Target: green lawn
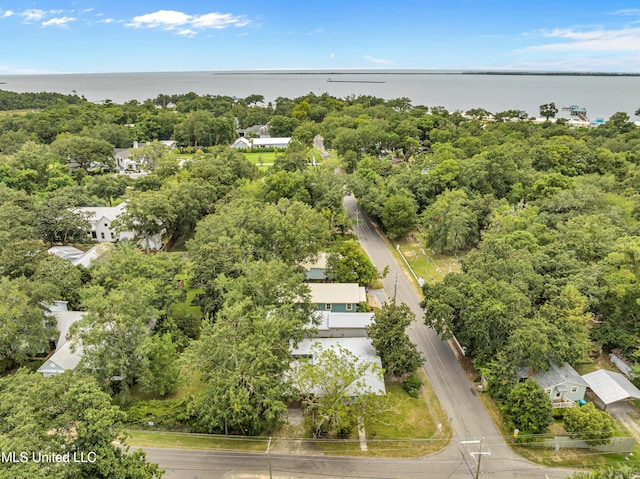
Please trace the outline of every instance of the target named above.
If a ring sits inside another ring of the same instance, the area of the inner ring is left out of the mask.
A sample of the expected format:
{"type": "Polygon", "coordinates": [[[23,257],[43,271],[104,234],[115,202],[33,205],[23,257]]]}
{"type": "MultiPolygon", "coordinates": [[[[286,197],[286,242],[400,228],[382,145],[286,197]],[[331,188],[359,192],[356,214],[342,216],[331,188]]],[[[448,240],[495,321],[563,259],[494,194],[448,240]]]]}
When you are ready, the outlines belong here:
{"type": "Polygon", "coordinates": [[[439,254],[425,246],[424,238],[417,232],[414,233],[408,237],[401,240],[397,240],[393,242],[394,247],[400,246],[400,250],[411,267],[417,276],[423,278],[427,282],[435,282],[442,281],[446,274],[460,271],[460,265],[459,258],[466,253],[460,251],[457,256],[448,254],[439,254]]]}
{"type": "Polygon", "coordinates": [[[349,455],[371,457],[419,457],[439,451],[449,444],[451,433],[445,413],[422,373],[422,380],[426,383],[419,398],[414,398],[405,392],[400,382],[386,380],[388,410],[380,414],[365,419],[368,451],[361,451],[357,433],[353,433],[347,440],[319,440],[314,443],[327,455],[349,455]],[[442,424],[442,430],[438,433],[438,423],[442,424]]]}
{"type": "Polygon", "coordinates": [[[251,163],[259,166],[262,165],[272,165],[277,157],[277,152],[247,152],[243,153],[251,163]]]}
{"type": "MultiPolygon", "coordinates": [[[[191,304],[197,294],[203,293],[203,289],[197,288],[191,286],[188,277],[189,276],[186,270],[176,276],[176,279],[184,281],[184,286],[186,293],[186,298],[183,302],[171,304],[171,311],[173,315],[181,315],[192,314],[201,317],[202,313],[200,306],[193,305],[191,304]]],[[[182,252],[175,252],[171,254],[185,254],[182,252]]]]}
{"type": "Polygon", "coordinates": [[[251,438],[240,436],[226,436],[186,433],[158,431],[127,430],[129,436],[127,443],[133,446],[146,447],[221,450],[266,451],[267,438],[251,438]]]}

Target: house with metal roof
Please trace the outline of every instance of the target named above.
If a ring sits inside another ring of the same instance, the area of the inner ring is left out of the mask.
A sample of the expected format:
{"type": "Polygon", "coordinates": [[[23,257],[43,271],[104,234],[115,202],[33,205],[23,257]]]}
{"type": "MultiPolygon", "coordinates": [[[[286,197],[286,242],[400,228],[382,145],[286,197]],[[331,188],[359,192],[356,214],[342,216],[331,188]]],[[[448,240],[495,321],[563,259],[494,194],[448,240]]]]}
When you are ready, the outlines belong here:
{"type": "Polygon", "coordinates": [[[608,405],[621,401],[632,399],[640,399],[640,390],[634,385],[622,374],[607,370],[601,369],[581,376],[595,396],[594,402],[605,411],[608,405]]]}
{"type": "MultiPolygon", "coordinates": [[[[307,338],[300,342],[297,347],[292,347],[291,352],[292,356],[296,359],[304,358],[314,364],[314,354],[319,350],[323,351],[327,349],[341,347],[349,351],[352,355],[356,357],[359,363],[370,365],[369,371],[363,377],[358,378],[358,382],[364,385],[364,389],[373,394],[380,395],[386,395],[386,389],[383,376],[381,359],[377,354],[369,338],[365,337],[352,338],[307,338]]],[[[347,388],[350,392],[349,396],[357,396],[358,394],[355,390],[351,391],[347,388]]],[[[292,368],[296,367],[295,361],[292,368]]],[[[320,394],[319,390],[314,394],[320,394]]],[[[363,388],[359,388],[361,393],[363,388]]]]}
{"type": "Polygon", "coordinates": [[[240,149],[269,148],[286,149],[289,145],[291,138],[289,137],[280,137],[252,138],[248,138],[244,136],[235,140],[235,142],[230,146],[233,148],[240,149]]]}
{"type": "Polygon", "coordinates": [[[348,312],[353,313],[358,311],[359,304],[367,301],[366,290],[357,283],[308,283],[311,295],[311,302],[316,304],[318,311],[348,312]]]}
{"type": "Polygon", "coordinates": [[[341,313],[330,311],[317,311],[315,315],[316,324],[309,324],[308,328],[315,328],[314,337],[321,338],[360,337],[367,337],[367,327],[373,323],[374,317],[374,313],[370,312],[341,313]]]}
{"type": "Polygon", "coordinates": [[[86,251],[83,251],[77,248],[70,246],[54,246],[48,249],[48,253],[55,255],[70,262],[75,266],[80,265],[88,269],[94,261],[100,256],[101,252],[99,248],[95,246],[86,251]]]}
{"type": "Polygon", "coordinates": [[[77,311],[68,311],[66,301],[56,301],[49,309],[54,318],[55,316],[57,329],[59,333],[56,343],[56,350],[43,364],[37,371],[41,373],[46,377],[62,373],[67,370],[74,370],[82,359],[82,346],[76,346],[75,350],[72,350],[69,332],[70,326],[79,320],[88,313],[77,311]]]}

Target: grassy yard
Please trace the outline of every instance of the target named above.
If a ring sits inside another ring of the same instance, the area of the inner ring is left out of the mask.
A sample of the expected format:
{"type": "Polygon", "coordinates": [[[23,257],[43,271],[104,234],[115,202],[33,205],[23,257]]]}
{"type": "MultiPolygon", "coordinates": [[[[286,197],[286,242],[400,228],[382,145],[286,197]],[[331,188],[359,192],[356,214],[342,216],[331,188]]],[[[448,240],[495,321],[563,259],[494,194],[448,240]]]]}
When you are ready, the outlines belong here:
{"type": "MultiPolygon", "coordinates": [[[[176,279],[184,281],[184,287],[186,294],[186,299],[180,303],[175,303],[171,305],[171,311],[173,315],[183,316],[187,314],[191,314],[201,318],[202,312],[200,306],[194,305],[191,304],[195,297],[199,294],[203,293],[203,289],[191,287],[186,269],[182,273],[176,276],[176,279]]],[[[174,252],[170,254],[185,254],[182,252],[174,252]]]]}
{"type": "MultiPolygon", "coordinates": [[[[413,398],[405,392],[400,382],[394,381],[386,381],[389,406],[386,411],[375,418],[364,419],[369,451],[361,452],[357,432],[345,439],[328,439],[312,440],[303,426],[284,425],[274,437],[276,443],[280,440],[285,443],[303,439],[313,447],[318,449],[328,455],[349,455],[367,457],[417,457],[436,452],[447,446],[451,438],[451,431],[446,416],[429,384],[424,385],[420,398],[413,398]],[[442,424],[440,431],[437,424],[442,424]]],[[[261,437],[226,436],[217,435],[197,434],[129,428],[127,431],[131,436],[126,443],[136,446],[196,449],[266,451],[267,438],[261,437]]],[[[197,393],[201,385],[200,381],[187,373],[184,377],[190,377],[168,400],[178,400],[197,393]]],[[[133,395],[137,400],[152,399],[134,390],[133,395]]]]}
{"type": "Polygon", "coordinates": [[[265,451],[268,439],[264,438],[260,438],[236,436],[222,436],[201,434],[154,431],[128,430],[129,437],[127,443],[135,446],[144,447],[177,448],[189,449],[222,450],[265,451]]]}
{"type": "Polygon", "coordinates": [[[244,154],[249,161],[254,164],[259,166],[264,165],[272,165],[277,157],[278,152],[248,152],[244,154]]]}
{"type": "MultiPolygon", "coordinates": [[[[417,276],[430,283],[442,281],[446,274],[460,271],[460,264],[459,259],[467,252],[458,252],[457,256],[448,254],[439,254],[425,246],[425,240],[419,232],[415,232],[402,240],[397,240],[393,241],[394,249],[400,248],[402,254],[417,276]]],[[[400,264],[406,267],[404,261],[400,257],[400,264]]],[[[409,276],[415,280],[413,275],[409,276]]]]}
{"type": "Polygon", "coordinates": [[[447,446],[451,438],[451,431],[444,411],[425,377],[421,374],[425,385],[419,398],[414,398],[405,392],[400,382],[386,380],[388,410],[372,418],[366,418],[365,423],[368,451],[361,451],[357,433],[344,440],[319,440],[314,443],[327,455],[347,455],[369,457],[418,457],[437,452],[447,446]],[[437,430],[441,423],[441,431],[437,430]]]}

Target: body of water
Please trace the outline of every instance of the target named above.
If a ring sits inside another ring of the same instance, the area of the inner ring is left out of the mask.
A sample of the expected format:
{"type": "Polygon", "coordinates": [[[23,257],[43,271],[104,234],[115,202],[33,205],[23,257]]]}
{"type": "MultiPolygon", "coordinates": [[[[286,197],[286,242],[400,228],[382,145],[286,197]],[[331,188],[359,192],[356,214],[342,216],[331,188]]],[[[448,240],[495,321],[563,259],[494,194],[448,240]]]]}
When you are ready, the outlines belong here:
{"type": "MultiPolygon", "coordinates": [[[[351,95],[370,95],[386,99],[409,97],[413,105],[442,106],[450,111],[483,108],[491,112],[498,112],[510,109],[521,109],[533,116],[538,116],[540,104],[554,102],[559,109],[565,106],[576,105],[586,108],[590,119],[610,117],[614,112],[625,111],[632,119],[640,104],[640,76],[560,75],[522,74],[477,74],[454,72],[384,71],[332,72],[328,71],[278,72],[242,72],[178,72],[40,75],[0,75],[0,89],[18,92],[33,92],[50,91],[70,94],[75,92],[94,102],[101,102],[108,99],[119,104],[132,100],[143,101],[161,94],[174,94],[192,92],[200,94],[225,95],[243,98],[253,94],[262,94],[267,102],[280,97],[294,98],[312,92],[317,95],[325,93],[341,98],[351,95]]],[[[561,111],[557,116],[568,116],[561,111]]]]}

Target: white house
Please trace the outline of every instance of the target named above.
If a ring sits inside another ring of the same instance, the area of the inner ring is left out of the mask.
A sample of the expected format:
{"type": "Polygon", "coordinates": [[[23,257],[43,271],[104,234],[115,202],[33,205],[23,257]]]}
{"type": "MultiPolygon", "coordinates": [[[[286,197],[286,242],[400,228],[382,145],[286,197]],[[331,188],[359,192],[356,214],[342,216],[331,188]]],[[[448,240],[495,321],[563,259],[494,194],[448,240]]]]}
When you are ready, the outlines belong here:
{"type": "Polygon", "coordinates": [[[135,232],[131,231],[122,232],[118,234],[111,225],[125,210],[126,204],[122,203],[117,206],[111,207],[81,207],[77,210],[88,214],[91,225],[91,238],[99,242],[131,241],[136,237],[135,232]]]}
{"type": "MultiPolygon", "coordinates": [[[[78,208],[78,211],[84,212],[88,214],[91,225],[91,238],[99,242],[107,242],[114,243],[120,241],[130,241],[135,240],[138,235],[137,231],[125,231],[117,233],[111,224],[126,210],[126,203],[122,203],[117,206],[111,207],[84,207],[78,208]]],[[[149,248],[152,250],[159,250],[162,246],[162,236],[160,234],[149,237],[149,248]]],[[[139,240],[137,245],[146,247],[146,243],[147,239],[139,240]]]]}
{"type": "Polygon", "coordinates": [[[230,146],[237,149],[267,148],[271,148],[286,149],[289,145],[291,138],[289,137],[265,138],[254,138],[240,137],[230,146]]]}

